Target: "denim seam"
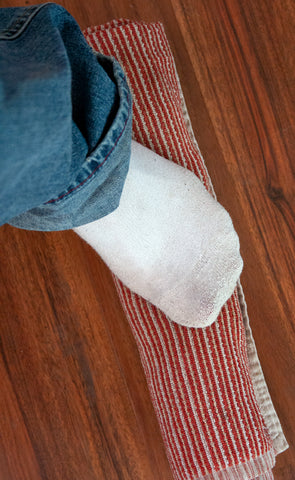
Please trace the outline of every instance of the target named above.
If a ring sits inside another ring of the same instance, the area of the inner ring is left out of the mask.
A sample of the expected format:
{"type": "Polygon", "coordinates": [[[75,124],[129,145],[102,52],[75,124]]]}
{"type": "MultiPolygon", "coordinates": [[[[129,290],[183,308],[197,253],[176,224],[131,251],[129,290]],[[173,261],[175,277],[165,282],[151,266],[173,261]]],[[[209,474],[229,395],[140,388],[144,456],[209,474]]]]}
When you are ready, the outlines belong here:
{"type": "MultiPolygon", "coordinates": [[[[113,146],[104,159],[100,164],[96,166],[94,170],[89,174],[87,178],[70,190],[69,191],[54,199],[48,200],[50,201],[45,202],[45,206],[47,204],[54,203],[60,200],[74,191],[78,188],[84,185],[84,183],[88,181],[94,174],[98,169],[102,167],[116,146],[124,131],[126,127],[128,119],[129,119],[130,115],[130,99],[129,94],[127,91],[128,112],[124,125],[113,146]]],[[[90,158],[94,158],[92,157],[87,157],[90,158]]]]}
{"type": "Polygon", "coordinates": [[[53,2],[48,2],[37,6],[31,6],[26,8],[24,12],[16,17],[9,27],[0,32],[0,40],[13,40],[19,37],[31,21],[40,10],[44,7],[50,4],[53,4],[53,2]]]}

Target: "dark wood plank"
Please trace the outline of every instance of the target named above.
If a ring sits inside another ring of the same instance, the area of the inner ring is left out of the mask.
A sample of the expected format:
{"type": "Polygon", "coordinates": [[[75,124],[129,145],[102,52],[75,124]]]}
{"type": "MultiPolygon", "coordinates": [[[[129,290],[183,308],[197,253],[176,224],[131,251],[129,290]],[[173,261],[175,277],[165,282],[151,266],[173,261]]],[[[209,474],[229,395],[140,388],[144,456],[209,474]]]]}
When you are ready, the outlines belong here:
{"type": "MultiPolygon", "coordinates": [[[[193,126],[219,200],[229,211],[239,235],[245,265],[242,278],[252,328],[259,356],[272,398],[291,448],[278,457],[274,472],[276,480],[292,480],[295,471],[294,434],[295,427],[294,334],[294,158],[294,53],[295,9],[292,0],[282,0],[271,7],[267,0],[166,0],[145,2],[138,0],[116,2],[67,0],[59,2],[71,12],[82,28],[121,17],[147,21],[162,20],[173,52],[193,126]]],[[[5,480],[52,480],[93,479],[168,480],[172,478],[135,343],[121,307],[109,272],[95,252],[71,232],[29,232],[5,226],[0,229],[1,245],[1,305],[1,369],[2,387],[0,397],[1,417],[0,472],[5,480]]],[[[1,7],[38,3],[29,1],[1,0],[1,7]]]]}

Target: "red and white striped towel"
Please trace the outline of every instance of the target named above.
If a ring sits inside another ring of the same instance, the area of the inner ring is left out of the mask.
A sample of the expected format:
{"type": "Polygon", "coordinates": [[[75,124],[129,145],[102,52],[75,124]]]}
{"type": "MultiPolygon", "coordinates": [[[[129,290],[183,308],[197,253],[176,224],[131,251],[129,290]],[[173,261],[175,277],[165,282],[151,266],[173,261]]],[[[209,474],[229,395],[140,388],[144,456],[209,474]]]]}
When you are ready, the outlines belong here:
{"type": "MultiPolygon", "coordinates": [[[[275,463],[275,456],[288,447],[266,385],[257,355],[249,324],[242,287],[238,284],[233,295],[224,306],[216,322],[211,326],[204,329],[186,328],[169,320],[156,308],[126,288],[118,279],[114,277],[116,286],[139,350],[153,404],[159,423],[168,458],[175,480],[234,480],[249,479],[269,480],[273,479],[272,469],[275,463]]],[[[158,23],[150,24],[119,20],[101,26],[88,28],[84,32],[86,39],[94,49],[117,58],[126,73],[133,96],[133,138],[159,154],[191,170],[201,179],[208,190],[215,196],[207,170],[192,131],[173,58],[162,24],[158,23]]]]}

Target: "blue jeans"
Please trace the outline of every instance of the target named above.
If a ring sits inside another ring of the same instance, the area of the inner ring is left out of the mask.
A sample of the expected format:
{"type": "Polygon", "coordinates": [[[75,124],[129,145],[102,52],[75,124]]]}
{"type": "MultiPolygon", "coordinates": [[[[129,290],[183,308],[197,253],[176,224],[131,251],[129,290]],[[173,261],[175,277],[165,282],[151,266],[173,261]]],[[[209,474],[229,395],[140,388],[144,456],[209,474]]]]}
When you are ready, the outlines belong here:
{"type": "Polygon", "coordinates": [[[131,145],[132,113],[132,97],[123,71],[116,59],[92,52],[74,18],[62,7],[53,2],[29,7],[5,8],[0,9],[0,225],[6,223],[23,229],[49,231],[70,229],[103,217],[117,208],[128,170],[131,145]]]}

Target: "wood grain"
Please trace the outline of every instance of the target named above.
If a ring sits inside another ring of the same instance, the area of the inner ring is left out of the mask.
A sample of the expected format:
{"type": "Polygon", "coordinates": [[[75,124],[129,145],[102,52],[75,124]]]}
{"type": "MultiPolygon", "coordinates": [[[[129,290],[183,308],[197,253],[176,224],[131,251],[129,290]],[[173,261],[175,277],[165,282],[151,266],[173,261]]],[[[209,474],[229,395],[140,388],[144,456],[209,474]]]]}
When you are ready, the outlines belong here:
{"type": "MultiPolygon", "coordinates": [[[[230,213],[239,236],[245,265],[241,278],[256,346],[268,386],[290,448],[278,457],[274,473],[276,480],[291,480],[295,478],[295,414],[295,365],[294,226],[295,68],[294,53],[295,7],[293,0],[280,0],[276,2],[247,0],[123,0],[119,2],[66,0],[60,3],[75,17],[82,28],[122,17],[147,21],[161,20],[173,52],[193,127],[219,200],[230,213]]],[[[109,271],[95,253],[72,232],[29,232],[6,225],[0,228],[1,246],[1,321],[0,466],[0,480],[173,480],[134,339],[120,305],[109,271]]],[[[38,3],[27,1],[23,4],[13,0],[0,0],[1,7],[38,3]]]]}

